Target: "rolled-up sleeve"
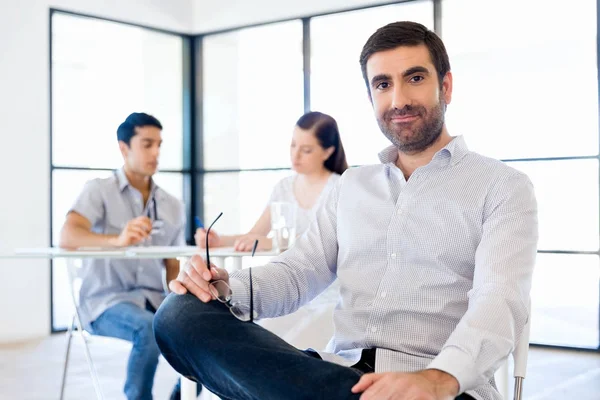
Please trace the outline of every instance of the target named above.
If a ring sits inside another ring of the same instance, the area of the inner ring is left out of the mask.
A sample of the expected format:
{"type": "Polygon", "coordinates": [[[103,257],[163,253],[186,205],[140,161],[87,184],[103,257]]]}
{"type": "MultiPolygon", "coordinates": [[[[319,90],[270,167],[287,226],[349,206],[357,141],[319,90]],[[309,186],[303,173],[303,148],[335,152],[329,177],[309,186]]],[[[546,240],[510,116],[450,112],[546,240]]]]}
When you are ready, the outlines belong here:
{"type": "Polygon", "coordinates": [[[83,189],[69,210],[69,212],[75,212],[88,219],[93,226],[104,217],[105,210],[101,191],[98,180],[93,180],[89,181],[85,184],[83,189]]]}

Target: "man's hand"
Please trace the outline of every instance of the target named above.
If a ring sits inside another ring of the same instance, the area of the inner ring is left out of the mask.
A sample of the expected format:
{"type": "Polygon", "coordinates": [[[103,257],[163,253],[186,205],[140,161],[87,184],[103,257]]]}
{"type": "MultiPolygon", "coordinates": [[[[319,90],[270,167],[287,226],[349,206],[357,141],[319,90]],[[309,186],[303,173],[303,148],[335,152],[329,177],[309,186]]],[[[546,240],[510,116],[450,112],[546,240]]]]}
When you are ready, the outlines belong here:
{"type": "Polygon", "coordinates": [[[118,237],[112,238],[110,242],[112,246],[121,247],[125,247],[134,245],[139,243],[148,237],[152,229],[152,222],[147,216],[141,216],[127,222],[127,223],[118,237]]]}
{"type": "Polygon", "coordinates": [[[184,294],[188,292],[194,295],[202,301],[206,303],[214,299],[208,287],[211,280],[222,280],[228,283],[229,277],[226,270],[218,268],[213,265],[209,271],[204,260],[198,255],[194,255],[180,270],[176,279],[169,282],[169,289],[176,294],[184,294]]]}
{"type": "Polygon", "coordinates": [[[458,394],[459,386],[458,381],[451,375],[441,371],[429,369],[413,373],[400,373],[396,372],[380,373],[372,373],[363,375],[359,381],[352,389],[353,393],[363,393],[359,400],[454,400],[458,394]]]}
{"type": "MultiPolygon", "coordinates": [[[[197,247],[206,248],[206,229],[202,228],[198,228],[194,236],[197,247]]],[[[218,247],[222,245],[221,240],[218,234],[212,229],[209,234],[209,247],[218,247]]]]}

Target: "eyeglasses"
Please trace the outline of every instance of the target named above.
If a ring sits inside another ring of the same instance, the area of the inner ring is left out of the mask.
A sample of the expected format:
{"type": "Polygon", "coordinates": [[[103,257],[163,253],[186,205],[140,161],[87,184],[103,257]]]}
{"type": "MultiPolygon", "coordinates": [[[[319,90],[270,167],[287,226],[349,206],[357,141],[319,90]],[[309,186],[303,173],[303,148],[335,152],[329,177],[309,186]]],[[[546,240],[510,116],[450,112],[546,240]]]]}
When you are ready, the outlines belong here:
{"type": "MultiPolygon", "coordinates": [[[[249,306],[238,302],[233,303],[231,300],[232,298],[232,292],[228,283],[223,280],[211,280],[209,283],[209,290],[214,297],[220,302],[227,306],[232,314],[238,319],[244,322],[253,322],[254,317],[253,302],[253,293],[252,268],[249,268],[249,285],[250,297],[249,306]]],[[[212,227],[223,214],[222,211],[210,225],[206,232],[206,263],[209,270],[211,269],[209,246],[209,234],[212,227]]],[[[252,252],[252,258],[254,255],[258,244],[258,240],[255,240],[252,252]]]]}

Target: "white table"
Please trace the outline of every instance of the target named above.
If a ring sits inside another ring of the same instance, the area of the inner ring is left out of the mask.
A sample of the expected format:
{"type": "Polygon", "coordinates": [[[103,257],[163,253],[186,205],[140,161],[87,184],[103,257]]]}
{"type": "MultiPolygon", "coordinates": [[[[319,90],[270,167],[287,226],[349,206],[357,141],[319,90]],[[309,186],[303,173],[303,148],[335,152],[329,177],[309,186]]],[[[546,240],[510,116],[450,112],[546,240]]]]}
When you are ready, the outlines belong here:
{"type": "MultiPolygon", "coordinates": [[[[205,258],[206,250],[193,246],[172,247],[166,246],[135,246],[137,247],[103,249],[99,248],[89,248],[72,251],[58,248],[18,248],[12,253],[0,254],[0,258],[33,259],[54,259],[63,258],[71,261],[86,258],[117,259],[160,259],[177,258],[180,262],[180,267],[184,265],[193,255],[198,254],[205,258]]],[[[238,252],[231,248],[215,248],[210,250],[211,263],[224,268],[226,258],[233,258],[233,270],[238,270],[242,268],[242,257],[251,256],[251,252],[238,252]]],[[[181,376],[181,400],[196,400],[196,383],[181,376]]],[[[271,257],[277,255],[277,252],[267,251],[256,251],[255,256],[266,256],[271,257]]]]}

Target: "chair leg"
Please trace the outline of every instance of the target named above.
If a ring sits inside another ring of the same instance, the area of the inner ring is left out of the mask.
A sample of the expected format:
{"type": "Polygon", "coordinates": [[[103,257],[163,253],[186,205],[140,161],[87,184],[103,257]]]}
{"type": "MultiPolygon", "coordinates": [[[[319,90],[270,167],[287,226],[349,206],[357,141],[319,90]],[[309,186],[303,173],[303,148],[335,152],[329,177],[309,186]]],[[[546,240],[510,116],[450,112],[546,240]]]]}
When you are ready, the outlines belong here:
{"type": "Polygon", "coordinates": [[[522,398],[523,382],[524,378],[522,377],[515,377],[515,385],[514,396],[514,400],[521,400],[522,398]]]}
{"type": "Polygon", "coordinates": [[[73,333],[73,327],[75,323],[75,315],[73,315],[72,321],[68,328],[67,333],[67,345],[65,358],[62,377],[60,396],[60,400],[64,400],[64,393],[66,382],[70,352],[71,345],[73,333]]]}
{"type": "Polygon", "coordinates": [[[85,354],[88,364],[89,369],[97,399],[99,400],[103,400],[103,396],[100,385],[98,377],[91,355],[87,341],[85,337],[83,327],[82,329],[81,321],[76,313],[76,318],[77,328],[84,344],[85,354]]]}

